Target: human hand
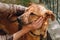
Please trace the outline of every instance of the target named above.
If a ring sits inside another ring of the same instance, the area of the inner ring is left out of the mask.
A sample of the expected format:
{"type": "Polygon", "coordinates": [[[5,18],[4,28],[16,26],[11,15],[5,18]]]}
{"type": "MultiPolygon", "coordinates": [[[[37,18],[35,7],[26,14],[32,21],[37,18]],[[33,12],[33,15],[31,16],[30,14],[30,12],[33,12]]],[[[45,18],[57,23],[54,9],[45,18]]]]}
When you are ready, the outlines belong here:
{"type": "Polygon", "coordinates": [[[44,18],[42,17],[40,17],[37,21],[33,22],[29,25],[27,26],[30,27],[33,31],[33,29],[37,29],[41,27],[44,21],[44,18]]]}

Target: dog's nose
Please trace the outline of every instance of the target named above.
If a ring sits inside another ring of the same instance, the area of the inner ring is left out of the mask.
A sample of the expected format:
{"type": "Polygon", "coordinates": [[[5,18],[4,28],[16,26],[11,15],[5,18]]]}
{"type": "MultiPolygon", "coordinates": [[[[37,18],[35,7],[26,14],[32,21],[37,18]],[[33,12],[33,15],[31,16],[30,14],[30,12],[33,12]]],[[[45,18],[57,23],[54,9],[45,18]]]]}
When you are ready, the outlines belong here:
{"type": "Polygon", "coordinates": [[[22,21],[22,19],[19,15],[18,20],[21,21],[22,21]]]}
{"type": "Polygon", "coordinates": [[[23,21],[21,17],[18,17],[17,19],[19,23],[19,25],[22,25],[20,26],[24,25],[23,21]]]}

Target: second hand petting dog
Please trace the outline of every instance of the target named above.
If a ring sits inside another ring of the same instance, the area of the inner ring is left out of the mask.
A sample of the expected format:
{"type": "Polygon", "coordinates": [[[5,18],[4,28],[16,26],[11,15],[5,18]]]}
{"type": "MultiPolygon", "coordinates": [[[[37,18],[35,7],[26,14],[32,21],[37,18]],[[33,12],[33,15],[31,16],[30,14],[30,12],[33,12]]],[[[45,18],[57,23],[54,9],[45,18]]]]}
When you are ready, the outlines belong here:
{"type": "Polygon", "coordinates": [[[7,32],[5,33],[11,35],[9,34],[13,35],[8,39],[6,40],[39,40],[42,38],[40,37],[41,35],[43,39],[46,38],[47,38],[47,31],[49,23],[49,19],[52,19],[50,20],[54,21],[55,17],[52,11],[48,9],[47,9],[43,6],[39,4],[35,4],[33,3],[28,7],[27,8],[19,5],[15,5],[11,4],[0,3],[0,15],[1,13],[0,18],[0,29],[1,29],[5,32],[7,32]]]}

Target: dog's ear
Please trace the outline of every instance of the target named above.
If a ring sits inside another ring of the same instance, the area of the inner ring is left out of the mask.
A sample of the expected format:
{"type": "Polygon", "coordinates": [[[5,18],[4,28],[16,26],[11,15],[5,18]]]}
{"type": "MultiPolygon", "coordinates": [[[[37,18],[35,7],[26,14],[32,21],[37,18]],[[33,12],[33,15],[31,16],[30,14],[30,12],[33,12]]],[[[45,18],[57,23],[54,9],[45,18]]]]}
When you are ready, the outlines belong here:
{"type": "Polygon", "coordinates": [[[51,20],[54,21],[55,19],[55,18],[54,14],[51,14],[51,20]]]}
{"type": "Polygon", "coordinates": [[[50,17],[53,22],[55,20],[55,16],[53,12],[49,10],[48,10],[46,14],[50,17]]]}

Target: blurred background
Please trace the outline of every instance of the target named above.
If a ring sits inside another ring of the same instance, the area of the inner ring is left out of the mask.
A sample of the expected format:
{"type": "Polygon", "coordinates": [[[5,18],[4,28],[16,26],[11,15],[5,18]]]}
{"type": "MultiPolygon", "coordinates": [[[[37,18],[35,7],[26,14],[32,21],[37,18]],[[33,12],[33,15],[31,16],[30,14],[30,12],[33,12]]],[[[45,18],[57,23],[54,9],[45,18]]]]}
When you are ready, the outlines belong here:
{"type": "Polygon", "coordinates": [[[56,19],[54,22],[50,21],[48,30],[53,40],[60,40],[60,0],[0,0],[0,2],[6,3],[10,4],[8,3],[14,4],[18,4],[16,5],[20,4],[18,5],[28,6],[30,2],[31,3],[32,2],[40,4],[44,4],[46,8],[47,8],[53,11],[55,15],[56,19]]]}

